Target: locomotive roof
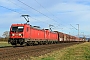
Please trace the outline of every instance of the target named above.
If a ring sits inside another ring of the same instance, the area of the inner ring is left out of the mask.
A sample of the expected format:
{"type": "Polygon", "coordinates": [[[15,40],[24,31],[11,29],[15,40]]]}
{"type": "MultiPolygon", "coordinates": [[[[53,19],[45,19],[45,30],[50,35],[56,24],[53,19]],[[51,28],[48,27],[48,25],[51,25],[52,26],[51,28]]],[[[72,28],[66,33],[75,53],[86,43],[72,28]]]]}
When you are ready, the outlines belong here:
{"type": "Polygon", "coordinates": [[[22,26],[20,25],[24,26],[25,25],[29,25],[27,24],[12,24],[12,26],[16,26],[19,25],[22,26]]]}
{"type": "Polygon", "coordinates": [[[12,26],[23,26],[28,25],[32,28],[40,30],[47,30],[51,32],[55,33],[57,32],[51,31],[48,29],[42,29],[38,26],[33,26],[29,24],[12,24],[12,26]]]}

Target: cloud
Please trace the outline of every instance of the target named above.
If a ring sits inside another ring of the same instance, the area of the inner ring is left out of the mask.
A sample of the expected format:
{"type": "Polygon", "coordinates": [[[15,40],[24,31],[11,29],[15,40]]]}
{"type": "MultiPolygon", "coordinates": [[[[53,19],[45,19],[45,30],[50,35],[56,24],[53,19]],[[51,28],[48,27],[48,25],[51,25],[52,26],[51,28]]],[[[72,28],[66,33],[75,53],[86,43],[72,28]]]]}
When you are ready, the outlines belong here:
{"type": "MultiPolygon", "coordinates": [[[[70,29],[68,28],[73,28],[69,25],[71,24],[75,26],[76,27],[77,27],[76,24],[80,24],[80,31],[85,31],[87,35],[88,33],[89,35],[89,24],[90,16],[89,18],[90,14],[90,1],[88,0],[56,0],[58,1],[54,0],[50,1],[51,0],[37,0],[41,5],[45,7],[45,9],[40,6],[37,2],[34,1],[36,0],[22,0],[24,1],[20,0],[23,2],[39,11],[44,14],[48,16],[48,17],[46,17],[38,12],[24,5],[18,1],[16,0],[1,0],[0,3],[1,5],[14,10],[21,13],[20,14],[16,13],[13,11],[8,10],[0,7],[1,12],[0,13],[1,13],[0,18],[0,20],[4,20],[1,22],[0,23],[0,27],[1,27],[5,30],[3,31],[8,30],[10,29],[8,28],[12,25],[10,24],[17,23],[24,23],[27,21],[23,20],[25,19],[21,17],[21,15],[22,14],[29,14],[31,16],[30,19],[30,24],[35,25],[41,26],[43,28],[48,28],[49,23],[50,24],[54,24],[52,25],[59,27],[54,29],[57,30],[61,31],[63,30],[63,32],[69,33],[70,29]],[[15,4],[11,3],[10,1],[14,2],[15,4]],[[63,28],[63,29],[59,29],[59,28],[63,28]],[[18,5],[15,5],[16,3],[18,5]],[[49,16],[51,18],[48,18],[49,16]],[[5,29],[3,28],[4,26],[5,28],[5,29]],[[45,10],[46,9],[48,10],[45,10]],[[36,19],[33,19],[34,18],[36,19]],[[56,21],[58,22],[55,22],[56,21]]],[[[75,30],[71,31],[71,32],[75,31],[76,33],[76,30],[75,30]]]]}

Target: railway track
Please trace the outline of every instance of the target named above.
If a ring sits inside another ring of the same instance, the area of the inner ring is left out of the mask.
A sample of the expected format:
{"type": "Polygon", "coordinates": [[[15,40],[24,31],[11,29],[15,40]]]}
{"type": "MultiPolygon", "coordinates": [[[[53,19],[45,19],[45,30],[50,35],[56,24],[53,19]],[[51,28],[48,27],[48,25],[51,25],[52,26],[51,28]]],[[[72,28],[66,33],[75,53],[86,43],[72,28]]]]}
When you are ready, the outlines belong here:
{"type": "Polygon", "coordinates": [[[55,50],[64,48],[72,45],[79,44],[78,42],[74,42],[72,43],[65,43],[57,44],[43,45],[32,46],[20,47],[12,48],[14,47],[4,48],[0,48],[0,60],[17,60],[19,59],[17,58],[22,59],[30,58],[30,56],[39,56],[44,54],[49,53],[55,50]]]}
{"type": "Polygon", "coordinates": [[[12,47],[14,46],[1,46],[0,48],[7,48],[12,47]]]}

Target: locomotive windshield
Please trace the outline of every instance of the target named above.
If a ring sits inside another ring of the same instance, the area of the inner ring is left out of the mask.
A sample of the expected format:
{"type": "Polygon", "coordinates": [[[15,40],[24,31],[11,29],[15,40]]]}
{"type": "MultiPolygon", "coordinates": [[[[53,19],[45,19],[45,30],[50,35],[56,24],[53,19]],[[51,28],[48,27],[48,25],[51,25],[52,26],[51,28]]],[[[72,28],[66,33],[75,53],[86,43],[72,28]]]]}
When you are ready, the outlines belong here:
{"type": "Polygon", "coordinates": [[[11,29],[12,32],[23,32],[24,27],[22,26],[12,26],[11,29]]]}

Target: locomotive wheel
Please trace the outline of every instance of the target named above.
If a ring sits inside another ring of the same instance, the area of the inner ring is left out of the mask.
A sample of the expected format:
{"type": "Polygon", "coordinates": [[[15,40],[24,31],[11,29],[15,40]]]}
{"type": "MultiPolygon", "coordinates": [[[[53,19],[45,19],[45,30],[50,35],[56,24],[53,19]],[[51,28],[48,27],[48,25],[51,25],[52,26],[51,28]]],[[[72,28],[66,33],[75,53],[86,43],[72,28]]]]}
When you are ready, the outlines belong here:
{"type": "Polygon", "coordinates": [[[28,46],[33,46],[35,44],[33,42],[29,42],[28,40],[27,45],[28,46]]]}
{"type": "Polygon", "coordinates": [[[20,43],[20,45],[23,45],[23,43],[20,43]]]}
{"type": "Polygon", "coordinates": [[[23,46],[27,46],[27,45],[26,41],[25,43],[19,45],[23,46]]]}

